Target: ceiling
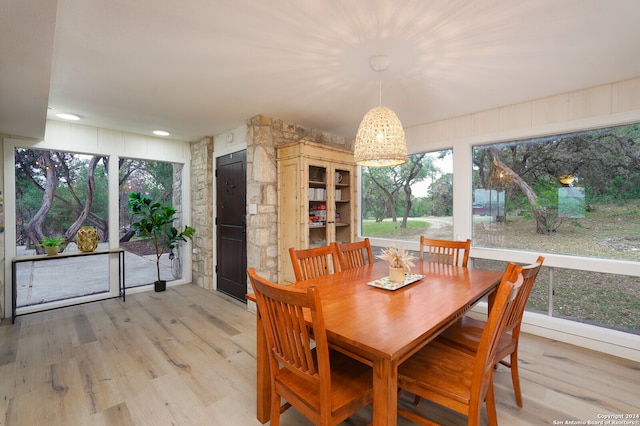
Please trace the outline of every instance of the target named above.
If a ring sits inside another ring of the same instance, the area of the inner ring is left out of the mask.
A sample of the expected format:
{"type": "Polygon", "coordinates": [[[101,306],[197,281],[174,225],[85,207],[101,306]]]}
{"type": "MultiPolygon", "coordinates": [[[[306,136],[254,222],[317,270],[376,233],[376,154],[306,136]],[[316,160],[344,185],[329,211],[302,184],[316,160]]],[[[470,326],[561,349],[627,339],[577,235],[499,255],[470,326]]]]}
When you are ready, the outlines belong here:
{"type": "Polygon", "coordinates": [[[640,76],[640,0],[429,0],[187,0],[51,0],[45,1],[1,0],[0,9],[0,133],[42,139],[46,121],[59,112],[72,112],[82,116],[82,124],[144,134],[160,128],[170,131],[173,139],[192,141],[233,130],[259,113],[345,137],[354,137],[363,114],[377,105],[380,91],[383,105],[393,109],[406,127],[537,98],[640,76]],[[386,54],[391,64],[380,76],[369,68],[369,57],[386,54]]]}

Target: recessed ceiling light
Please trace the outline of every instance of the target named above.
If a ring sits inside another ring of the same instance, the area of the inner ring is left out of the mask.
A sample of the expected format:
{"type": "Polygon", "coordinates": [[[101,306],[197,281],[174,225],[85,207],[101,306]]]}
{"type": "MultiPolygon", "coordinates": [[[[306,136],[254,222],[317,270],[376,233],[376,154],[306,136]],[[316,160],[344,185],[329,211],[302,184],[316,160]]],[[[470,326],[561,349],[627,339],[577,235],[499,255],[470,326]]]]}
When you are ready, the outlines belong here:
{"type": "Polygon", "coordinates": [[[154,135],[161,136],[168,136],[171,134],[167,131],[163,130],[154,130],[153,133],[154,135]]]}
{"type": "Polygon", "coordinates": [[[56,114],[57,117],[62,119],[74,121],[80,120],[80,116],[70,113],[60,113],[56,114]]]}

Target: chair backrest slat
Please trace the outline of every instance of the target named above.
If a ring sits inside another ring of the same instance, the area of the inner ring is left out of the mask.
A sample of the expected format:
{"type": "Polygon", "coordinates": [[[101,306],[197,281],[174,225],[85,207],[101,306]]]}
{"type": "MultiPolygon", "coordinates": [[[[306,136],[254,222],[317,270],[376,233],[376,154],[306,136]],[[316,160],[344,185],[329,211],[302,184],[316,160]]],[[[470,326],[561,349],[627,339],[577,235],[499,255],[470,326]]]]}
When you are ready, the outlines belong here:
{"type": "Polygon", "coordinates": [[[421,235],[420,240],[420,260],[423,261],[442,264],[467,267],[471,242],[470,238],[465,241],[463,241],[428,239],[421,235]]]}
{"type": "Polygon", "coordinates": [[[331,274],[339,271],[339,259],[336,246],[332,245],[297,250],[292,247],[289,251],[296,281],[300,281],[323,276],[331,274]]]}
{"type": "Polygon", "coordinates": [[[374,260],[369,238],[365,238],[364,240],[350,243],[331,243],[336,245],[336,251],[338,254],[341,270],[345,270],[352,269],[364,266],[368,264],[373,264],[374,260]]]}

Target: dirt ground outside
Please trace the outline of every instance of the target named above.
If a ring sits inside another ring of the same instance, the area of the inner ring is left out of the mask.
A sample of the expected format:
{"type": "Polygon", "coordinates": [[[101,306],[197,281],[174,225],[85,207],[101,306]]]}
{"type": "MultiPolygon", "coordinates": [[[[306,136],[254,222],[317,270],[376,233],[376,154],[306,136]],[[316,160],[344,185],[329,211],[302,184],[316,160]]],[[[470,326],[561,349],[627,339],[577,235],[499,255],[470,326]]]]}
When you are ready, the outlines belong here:
{"type": "MultiPolygon", "coordinates": [[[[640,261],[640,210],[636,206],[628,207],[597,206],[592,213],[581,219],[565,219],[557,231],[545,235],[535,234],[535,220],[524,217],[508,217],[504,223],[492,223],[481,220],[474,221],[474,243],[479,246],[510,248],[529,251],[543,255],[547,253],[557,253],[587,257],[640,261]]],[[[640,278],[627,276],[554,268],[552,314],[557,316],[628,331],[640,334],[640,278]]],[[[549,309],[549,268],[543,268],[537,280],[527,308],[547,313],[549,309]]],[[[480,266],[490,266],[490,261],[475,262],[480,266]]]]}
{"type": "Polygon", "coordinates": [[[120,242],[119,244],[121,248],[139,256],[156,255],[155,249],[151,240],[149,239],[139,239],[137,240],[131,240],[127,242],[120,242]]]}

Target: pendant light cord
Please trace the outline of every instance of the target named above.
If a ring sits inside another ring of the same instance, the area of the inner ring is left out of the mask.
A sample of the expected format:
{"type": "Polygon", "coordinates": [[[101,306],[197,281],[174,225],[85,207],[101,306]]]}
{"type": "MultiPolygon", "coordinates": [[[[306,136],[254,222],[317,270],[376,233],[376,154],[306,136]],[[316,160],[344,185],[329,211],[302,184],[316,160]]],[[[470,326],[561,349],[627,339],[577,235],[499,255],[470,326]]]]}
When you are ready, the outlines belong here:
{"type": "Polygon", "coordinates": [[[381,104],[381,71],[378,71],[379,83],[379,107],[383,106],[381,104]]]}

